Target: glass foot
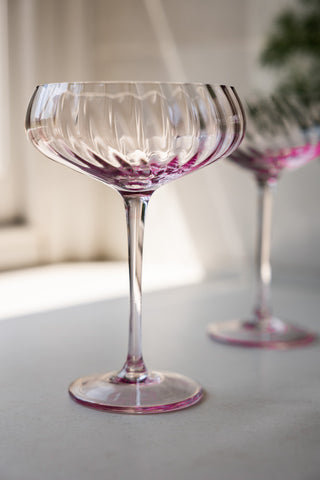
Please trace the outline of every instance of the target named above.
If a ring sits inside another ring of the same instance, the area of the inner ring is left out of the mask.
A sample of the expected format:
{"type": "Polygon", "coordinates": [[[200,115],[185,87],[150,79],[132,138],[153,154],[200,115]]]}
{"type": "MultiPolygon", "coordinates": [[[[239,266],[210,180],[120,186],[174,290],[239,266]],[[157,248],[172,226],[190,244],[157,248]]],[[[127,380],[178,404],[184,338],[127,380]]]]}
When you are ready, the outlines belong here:
{"type": "Polygon", "coordinates": [[[315,334],[289,324],[275,317],[270,318],[257,321],[247,320],[238,320],[209,325],[207,331],[209,336],[215,341],[247,347],[256,347],[274,349],[287,349],[292,347],[303,346],[315,340],[316,336],[315,334]]]}
{"type": "Polygon", "coordinates": [[[111,373],[94,375],[77,379],[69,386],[69,392],[72,398],[85,406],[111,411],[125,413],[137,413],[142,414],[168,412],[183,409],[196,404],[202,397],[202,387],[195,381],[179,374],[173,373],[168,373],[150,372],[144,381],[137,383],[129,383],[120,379],[115,372],[111,373]]]}

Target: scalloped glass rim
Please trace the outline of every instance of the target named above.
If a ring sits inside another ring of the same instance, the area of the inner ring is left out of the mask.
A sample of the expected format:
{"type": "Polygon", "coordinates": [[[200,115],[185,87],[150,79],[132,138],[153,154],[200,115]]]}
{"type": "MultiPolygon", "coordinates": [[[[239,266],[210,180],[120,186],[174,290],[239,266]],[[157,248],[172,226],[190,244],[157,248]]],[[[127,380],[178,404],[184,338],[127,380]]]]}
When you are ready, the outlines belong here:
{"type": "Polygon", "coordinates": [[[116,85],[162,85],[166,86],[175,85],[179,86],[180,85],[205,86],[220,87],[224,87],[235,88],[233,85],[208,82],[204,82],[174,81],[137,81],[131,80],[125,81],[113,81],[103,80],[101,81],[73,81],[53,82],[37,84],[36,87],[55,86],[72,86],[89,85],[93,86],[116,85]]]}

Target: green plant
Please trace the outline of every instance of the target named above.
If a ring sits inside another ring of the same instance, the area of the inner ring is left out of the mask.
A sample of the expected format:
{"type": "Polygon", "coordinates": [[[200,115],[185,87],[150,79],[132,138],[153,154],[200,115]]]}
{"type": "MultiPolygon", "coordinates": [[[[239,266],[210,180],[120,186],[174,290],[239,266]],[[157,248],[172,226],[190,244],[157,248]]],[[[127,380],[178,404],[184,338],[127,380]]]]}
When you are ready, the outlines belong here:
{"type": "Polygon", "coordinates": [[[278,70],[279,74],[279,79],[277,89],[280,93],[284,91],[297,93],[301,95],[311,94],[320,97],[320,0],[298,0],[297,5],[282,12],[276,19],[260,58],[262,65],[271,67],[278,70]]]}

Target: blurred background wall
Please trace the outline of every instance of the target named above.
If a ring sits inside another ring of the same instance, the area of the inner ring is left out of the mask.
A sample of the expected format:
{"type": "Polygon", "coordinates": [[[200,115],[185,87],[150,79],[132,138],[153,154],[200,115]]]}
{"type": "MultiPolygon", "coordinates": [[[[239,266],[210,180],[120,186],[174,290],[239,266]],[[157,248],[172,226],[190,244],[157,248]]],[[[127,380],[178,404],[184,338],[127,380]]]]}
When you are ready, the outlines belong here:
{"type": "MultiPolygon", "coordinates": [[[[258,59],[276,15],[286,6],[295,5],[293,0],[154,0],[1,0],[0,108],[1,158],[6,167],[0,179],[0,269],[6,269],[53,262],[99,260],[121,260],[126,258],[126,241],[125,220],[122,201],[116,192],[95,181],[81,176],[44,158],[27,142],[24,131],[24,118],[28,101],[36,84],[64,81],[91,80],[129,80],[200,81],[235,85],[243,99],[254,90],[270,91],[278,81],[277,71],[262,68],[258,59]]],[[[147,222],[145,250],[145,262],[174,264],[176,268],[187,263],[195,273],[201,271],[208,275],[240,271],[253,265],[256,222],[256,187],[251,174],[224,160],[158,190],[151,201],[147,222]]],[[[297,273],[305,269],[318,274],[320,270],[319,174],[320,164],[316,161],[295,172],[283,176],[277,189],[274,221],[272,255],[274,268],[285,268],[297,273]]]]}

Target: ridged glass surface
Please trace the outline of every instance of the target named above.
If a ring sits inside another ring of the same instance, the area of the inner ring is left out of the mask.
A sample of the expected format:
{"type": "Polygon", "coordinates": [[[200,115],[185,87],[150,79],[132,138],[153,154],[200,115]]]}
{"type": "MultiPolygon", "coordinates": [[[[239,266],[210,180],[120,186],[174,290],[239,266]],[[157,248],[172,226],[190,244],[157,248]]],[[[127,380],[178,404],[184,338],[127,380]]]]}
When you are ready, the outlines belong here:
{"type": "Polygon", "coordinates": [[[260,181],[275,182],[284,170],[293,170],[302,166],[320,156],[320,104],[319,99],[308,97],[300,97],[291,95],[281,97],[273,96],[253,101],[245,102],[244,106],[246,111],[247,129],[245,138],[240,148],[230,155],[230,159],[241,166],[252,171],[260,181]]]}
{"type": "Polygon", "coordinates": [[[142,293],[141,285],[144,224],[147,205],[153,191],[165,183],[202,167],[232,152],[241,142],[244,132],[244,118],[240,102],[233,87],[213,86],[203,84],[102,82],[98,83],[72,83],[50,84],[37,87],[29,105],[26,120],[26,128],[29,138],[40,151],[52,159],[101,181],[117,189],[124,201],[127,222],[130,304],[128,351],[124,365],[119,371],[103,374],[95,374],[77,379],[68,387],[71,398],[84,405],[114,412],[133,413],[154,413],[167,412],[189,407],[200,401],[203,393],[201,385],[189,378],[176,373],[147,370],[142,353],[141,330],[142,293]]]}
{"type": "Polygon", "coordinates": [[[231,153],[241,142],[244,132],[244,118],[237,95],[232,87],[197,84],[143,83],[66,83],[42,85],[37,88],[30,102],[26,119],[26,127],[29,138],[41,152],[50,158],[100,180],[124,192],[148,192],[171,180],[186,174],[231,153]]]}
{"type": "Polygon", "coordinates": [[[302,95],[274,95],[244,102],[247,121],[247,131],[244,141],[238,150],[232,153],[229,158],[234,162],[252,172],[257,180],[258,190],[258,218],[256,268],[257,272],[256,299],[252,314],[246,319],[236,319],[225,322],[209,324],[208,333],[212,339],[233,345],[281,350],[306,345],[316,340],[316,334],[276,316],[273,312],[271,297],[272,272],[271,265],[271,237],[273,188],[283,171],[297,169],[320,156],[320,108],[319,95],[313,97],[306,92],[302,95]]]}

